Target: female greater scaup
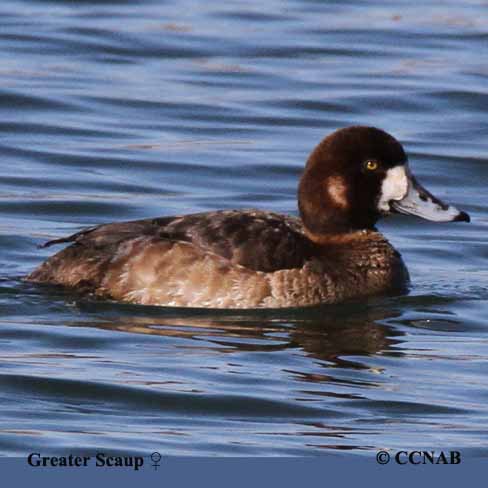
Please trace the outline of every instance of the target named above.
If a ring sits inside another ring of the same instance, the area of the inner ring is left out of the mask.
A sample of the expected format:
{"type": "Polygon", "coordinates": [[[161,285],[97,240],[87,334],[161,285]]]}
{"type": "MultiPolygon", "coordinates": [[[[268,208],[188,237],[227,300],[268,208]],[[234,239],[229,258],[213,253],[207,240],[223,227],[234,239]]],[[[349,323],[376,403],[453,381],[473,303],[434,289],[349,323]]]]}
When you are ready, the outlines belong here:
{"type": "Polygon", "coordinates": [[[356,126],[339,130],[325,138],[310,155],[299,185],[298,196],[300,218],[256,210],[219,211],[102,225],[86,229],[69,237],[48,242],[44,246],[68,242],[73,243],[47,260],[27,277],[28,281],[57,284],[89,292],[99,296],[133,303],[170,306],[223,308],[258,308],[291,307],[340,302],[350,299],[404,290],[408,282],[408,273],[400,255],[374,227],[379,218],[392,212],[414,215],[433,221],[470,221],[467,214],[443,203],[423,188],[411,174],[403,147],[391,136],[378,128],[356,126]]]}

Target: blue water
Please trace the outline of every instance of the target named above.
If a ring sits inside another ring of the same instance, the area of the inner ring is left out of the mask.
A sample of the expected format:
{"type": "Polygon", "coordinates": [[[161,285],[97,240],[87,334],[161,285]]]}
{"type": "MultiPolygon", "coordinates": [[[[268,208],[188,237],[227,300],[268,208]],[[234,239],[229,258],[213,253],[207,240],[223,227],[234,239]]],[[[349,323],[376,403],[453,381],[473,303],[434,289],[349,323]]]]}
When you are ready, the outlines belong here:
{"type": "Polygon", "coordinates": [[[288,0],[208,2],[194,1],[26,0],[0,2],[0,384],[0,454],[93,452],[99,450],[177,455],[262,456],[373,453],[378,449],[460,449],[465,457],[488,455],[488,266],[487,261],[488,107],[487,68],[488,12],[485,1],[406,2],[288,0]],[[88,300],[62,291],[36,287],[19,279],[54,251],[36,249],[38,243],[99,223],[224,208],[254,207],[295,214],[297,181],[310,149],[331,130],[353,124],[376,125],[392,133],[406,146],[414,172],[434,194],[471,213],[472,224],[433,224],[397,215],[383,222],[380,229],[402,253],[413,279],[409,296],[290,312],[219,312],[134,306],[88,300]]]}

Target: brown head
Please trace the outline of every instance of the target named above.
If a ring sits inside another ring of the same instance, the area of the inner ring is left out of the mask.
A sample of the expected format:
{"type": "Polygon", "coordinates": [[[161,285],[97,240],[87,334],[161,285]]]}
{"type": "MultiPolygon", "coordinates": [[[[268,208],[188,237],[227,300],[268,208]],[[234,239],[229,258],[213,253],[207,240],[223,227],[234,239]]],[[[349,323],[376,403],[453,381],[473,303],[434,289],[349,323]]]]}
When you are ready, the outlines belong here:
{"type": "Polygon", "coordinates": [[[410,172],[406,155],[402,146],[394,137],[377,128],[360,126],[355,126],[338,130],[322,140],[310,155],[300,182],[298,192],[299,209],[305,228],[310,235],[315,236],[337,234],[365,229],[373,229],[379,217],[394,212],[410,214],[434,221],[469,221],[469,216],[452,206],[448,206],[432,195],[419,184],[410,172]]]}

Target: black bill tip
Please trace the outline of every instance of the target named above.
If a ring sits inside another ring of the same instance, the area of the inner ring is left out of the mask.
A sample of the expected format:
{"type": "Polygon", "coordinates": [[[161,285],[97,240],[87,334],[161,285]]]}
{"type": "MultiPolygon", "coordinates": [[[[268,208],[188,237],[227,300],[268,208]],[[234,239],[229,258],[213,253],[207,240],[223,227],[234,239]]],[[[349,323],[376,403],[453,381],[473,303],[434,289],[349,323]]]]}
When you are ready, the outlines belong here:
{"type": "Polygon", "coordinates": [[[471,221],[470,217],[466,212],[462,211],[452,220],[454,221],[465,222],[469,222],[471,221]]]}

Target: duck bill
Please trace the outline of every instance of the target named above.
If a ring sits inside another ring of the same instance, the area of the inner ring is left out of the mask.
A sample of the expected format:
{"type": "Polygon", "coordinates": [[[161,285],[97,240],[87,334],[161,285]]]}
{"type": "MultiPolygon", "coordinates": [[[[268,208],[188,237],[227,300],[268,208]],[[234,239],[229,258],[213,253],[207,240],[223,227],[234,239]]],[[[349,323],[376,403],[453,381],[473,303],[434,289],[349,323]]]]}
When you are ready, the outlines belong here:
{"type": "Polygon", "coordinates": [[[413,175],[407,172],[408,182],[408,191],[404,198],[397,200],[392,200],[390,203],[392,210],[398,213],[416,216],[430,221],[439,222],[445,222],[460,221],[469,222],[470,218],[467,213],[459,210],[454,206],[446,204],[426,190],[416,179],[413,175]]]}

